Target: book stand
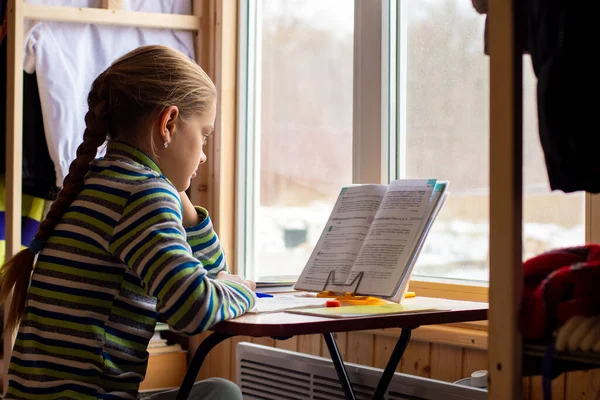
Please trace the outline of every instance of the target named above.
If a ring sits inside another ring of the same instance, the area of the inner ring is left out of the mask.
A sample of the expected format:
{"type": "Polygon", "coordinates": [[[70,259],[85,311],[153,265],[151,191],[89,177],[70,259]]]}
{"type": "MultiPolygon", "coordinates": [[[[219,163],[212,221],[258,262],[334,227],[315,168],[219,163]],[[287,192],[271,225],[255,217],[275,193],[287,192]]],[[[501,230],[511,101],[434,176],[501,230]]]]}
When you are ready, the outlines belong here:
{"type": "Polygon", "coordinates": [[[335,281],[335,270],[331,270],[328,275],[327,279],[322,289],[322,293],[329,292],[332,292],[326,289],[331,285],[349,287],[354,287],[353,291],[344,292],[345,295],[353,296],[357,295],[359,286],[364,275],[364,271],[357,272],[357,274],[349,284],[343,283],[339,283],[335,281]]]}

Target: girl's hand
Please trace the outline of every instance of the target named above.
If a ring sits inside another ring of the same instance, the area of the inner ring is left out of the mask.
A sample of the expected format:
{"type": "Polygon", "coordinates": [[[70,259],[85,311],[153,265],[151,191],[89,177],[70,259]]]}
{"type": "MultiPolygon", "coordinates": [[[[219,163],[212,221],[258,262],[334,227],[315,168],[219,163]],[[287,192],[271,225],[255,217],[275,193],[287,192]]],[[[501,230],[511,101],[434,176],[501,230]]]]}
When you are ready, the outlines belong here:
{"type": "Polygon", "coordinates": [[[253,291],[255,291],[256,287],[256,283],[252,281],[248,280],[246,280],[240,276],[238,275],[234,275],[230,274],[225,271],[220,271],[216,278],[216,279],[221,280],[226,280],[242,284],[246,286],[252,290],[253,291]]]}
{"type": "Polygon", "coordinates": [[[194,207],[186,193],[187,192],[178,192],[183,206],[183,224],[184,228],[196,226],[201,222],[198,213],[194,207]]]}

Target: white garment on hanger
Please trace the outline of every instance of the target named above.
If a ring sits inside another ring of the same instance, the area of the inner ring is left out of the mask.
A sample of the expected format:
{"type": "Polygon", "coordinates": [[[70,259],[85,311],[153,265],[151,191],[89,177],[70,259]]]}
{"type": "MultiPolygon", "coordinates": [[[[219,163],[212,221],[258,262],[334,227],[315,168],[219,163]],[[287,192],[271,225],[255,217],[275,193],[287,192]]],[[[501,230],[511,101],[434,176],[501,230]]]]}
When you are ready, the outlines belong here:
{"type": "MultiPolygon", "coordinates": [[[[56,171],[57,186],[61,187],[70,165],[75,157],[77,148],[82,141],[85,126],[84,117],[87,111],[87,97],[93,80],[115,60],[126,53],[142,45],[156,44],[167,45],[194,59],[193,32],[116,26],[37,21],[33,21],[26,24],[25,41],[24,70],[28,73],[36,72],[42,108],[44,128],[50,156],[54,163],[56,171]]],[[[175,14],[192,14],[191,0],[124,0],[124,9],[136,11],[157,12],[175,14]]],[[[28,3],[82,7],[100,7],[100,0],[27,0],[28,3]]]]}

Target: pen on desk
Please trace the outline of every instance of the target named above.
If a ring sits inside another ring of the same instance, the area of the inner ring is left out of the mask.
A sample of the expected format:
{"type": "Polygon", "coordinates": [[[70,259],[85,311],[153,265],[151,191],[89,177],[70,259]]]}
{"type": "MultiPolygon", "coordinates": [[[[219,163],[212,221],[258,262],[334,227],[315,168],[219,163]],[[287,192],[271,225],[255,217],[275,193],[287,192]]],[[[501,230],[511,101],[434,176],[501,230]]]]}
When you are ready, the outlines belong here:
{"type": "Polygon", "coordinates": [[[274,297],[273,295],[265,293],[257,292],[255,292],[255,294],[257,297],[258,298],[270,298],[274,297]]]}

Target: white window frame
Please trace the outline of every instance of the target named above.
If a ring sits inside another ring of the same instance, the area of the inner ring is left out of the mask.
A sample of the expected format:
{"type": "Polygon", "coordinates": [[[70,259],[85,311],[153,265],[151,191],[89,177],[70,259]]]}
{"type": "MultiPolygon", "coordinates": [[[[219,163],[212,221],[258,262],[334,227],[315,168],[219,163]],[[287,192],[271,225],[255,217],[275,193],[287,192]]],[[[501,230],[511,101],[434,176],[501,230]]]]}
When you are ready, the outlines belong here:
{"type": "MultiPolygon", "coordinates": [[[[389,162],[396,148],[391,129],[395,129],[395,75],[390,67],[390,56],[395,63],[395,39],[390,33],[391,10],[395,10],[394,0],[355,0],[354,78],[353,149],[353,183],[388,183],[392,177],[389,162]],[[380,50],[394,47],[394,52],[380,50]]],[[[255,216],[253,212],[259,201],[260,187],[260,108],[261,104],[260,81],[260,24],[261,18],[258,0],[244,0],[239,3],[238,74],[238,87],[237,184],[236,209],[237,216],[236,233],[236,266],[252,280],[258,276],[255,271],[254,236],[255,216]]]]}
{"type": "MultiPolygon", "coordinates": [[[[406,147],[406,41],[407,27],[406,0],[355,0],[354,32],[353,117],[353,183],[387,183],[393,179],[405,177],[406,147]]],[[[261,45],[259,25],[261,20],[259,0],[244,0],[239,2],[238,73],[238,103],[236,227],[236,242],[235,261],[239,271],[251,279],[256,279],[254,267],[257,263],[254,252],[254,233],[255,215],[251,212],[259,202],[260,186],[260,134],[260,84],[260,65],[261,45]]],[[[438,282],[434,279],[416,277],[411,282],[411,287],[422,294],[461,299],[486,301],[488,292],[485,283],[464,281],[459,284],[438,282]]],[[[600,236],[600,223],[592,224],[592,214],[598,222],[600,213],[593,210],[600,208],[598,197],[586,195],[586,240],[600,236]]]]}

